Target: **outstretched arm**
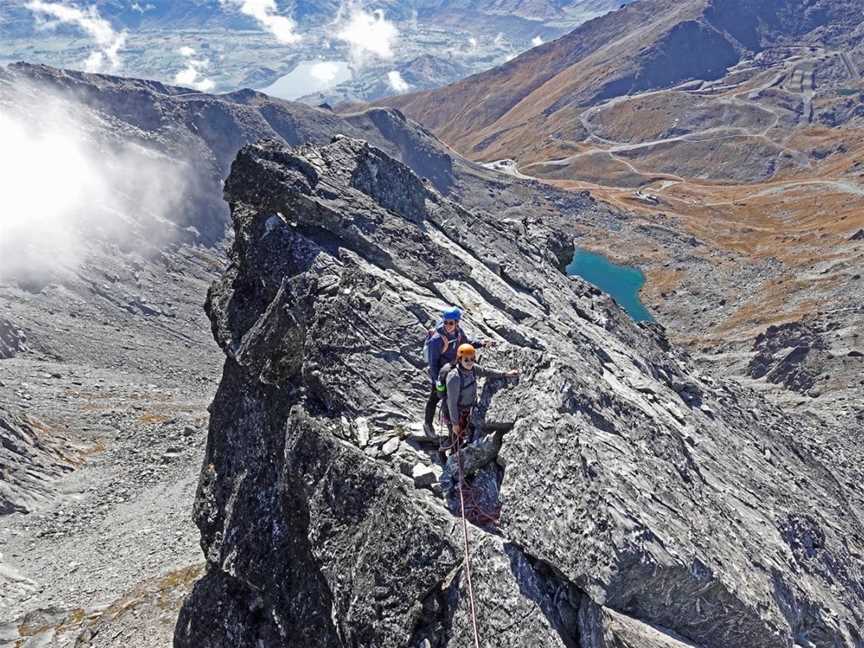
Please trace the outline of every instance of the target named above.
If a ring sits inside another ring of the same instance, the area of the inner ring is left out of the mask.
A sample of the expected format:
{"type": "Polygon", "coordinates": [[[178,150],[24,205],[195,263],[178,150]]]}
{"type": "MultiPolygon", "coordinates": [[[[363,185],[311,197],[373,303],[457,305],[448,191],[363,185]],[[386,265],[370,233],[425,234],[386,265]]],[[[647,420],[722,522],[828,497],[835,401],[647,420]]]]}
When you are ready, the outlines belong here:
{"type": "Polygon", "coordinates": [[[476,348],[482,348],[494,345],[494,341],[485,341],[479,338],[469,338],[466,333],[464,340],[469,344],[470,344],[476,348]]]}
{"type": "Polygon", "coordinates": [[[504,372],[475,365],[474,370],[476,375],[480,377],[495,379],[514,377],[519,375],[519,369],[514,369],[504,372]]]}

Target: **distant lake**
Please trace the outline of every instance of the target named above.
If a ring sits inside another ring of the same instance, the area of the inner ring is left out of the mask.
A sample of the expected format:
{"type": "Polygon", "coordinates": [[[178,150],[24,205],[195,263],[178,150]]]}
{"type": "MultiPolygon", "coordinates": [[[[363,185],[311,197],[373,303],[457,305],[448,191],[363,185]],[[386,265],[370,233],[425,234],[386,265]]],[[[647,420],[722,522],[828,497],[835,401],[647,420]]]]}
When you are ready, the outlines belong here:
{"type": "Polygon", "coordinates": [[[311,93],[327,90],[343,82],[352,79],[352,74],[346,61],[333,61],[307,60],[299,63],[292,71],[278,79],[268,87],[260,89],[260,91],[277,98],[288,100],[294,100],[311,93]]]}
{"type": "Polygon", "coordinates": [[[639,292],[645,281],[644,274],[636,268],[614,264],[605,256],[577,248],[572,262],[566,268],[567,274],[579,276],[612,296],[619,305],[636,321],[650,321],[654,319],[639,299],[639,292]]]}

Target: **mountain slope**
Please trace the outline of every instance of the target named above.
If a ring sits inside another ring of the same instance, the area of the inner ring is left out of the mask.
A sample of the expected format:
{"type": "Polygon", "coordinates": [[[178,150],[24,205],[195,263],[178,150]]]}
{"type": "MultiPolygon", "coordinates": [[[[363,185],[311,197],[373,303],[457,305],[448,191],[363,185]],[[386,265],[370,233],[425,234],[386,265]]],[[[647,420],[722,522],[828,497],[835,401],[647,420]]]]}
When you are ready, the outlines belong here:
{"type": "Polygon", "coordinates": [[[631,213],[638,222],[625,243],[598,231],[587,232],[581,244],[643,269],[648,277],[642,293],[675,340],[704,355],[705,361],[753,377],[748,364],[770,338],[777,336],[773,360],[779,375],[802,370],[812,377],[781,397],[803,408],[825,404],[855,427],[862,419],[858,329],[864,324],[862,273],[864,249],[856,235],[864,226],[864,173],[859,162],[864,152],[864,17],[857,3],[844,0],[644,0],[583,25],[565,37],[529,51],[505,65],[434,92],[407,95],[386,100],[425,124],[461,153],[478,160],[515,160],[499,166],[574,191],[585,191],[631,213]],[[783,333],[787,325],[818,332],[806,352],[794,350],[796,336],[783,333]]]}
{"type": "Polygon", "coordinates": [[[429,127],[457,149],[475,158],[490,159],[513,157],[530,160],[556,146],[548,140],[573,139],[579,128],[577,117],[584,107],[618,96],[665,87],[690,79],[716,80],[744,56],[783,42],[820,38],[840,39],[862,21],[851,0],[808,2],[801,0],[761,0],[752,3],[741,0],[644,0],[591,21],[554,42],[540,46],[495,69],[474,76],[440,90],[392,98],[381,102],[395,106],[429,127]]]}

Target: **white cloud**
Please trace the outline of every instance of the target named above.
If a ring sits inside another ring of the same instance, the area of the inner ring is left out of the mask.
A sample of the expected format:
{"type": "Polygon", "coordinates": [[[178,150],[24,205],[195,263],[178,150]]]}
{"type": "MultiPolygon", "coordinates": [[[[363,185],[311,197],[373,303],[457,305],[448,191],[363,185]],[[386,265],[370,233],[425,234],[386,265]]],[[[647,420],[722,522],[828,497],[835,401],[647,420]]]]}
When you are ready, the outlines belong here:
{"type": "Polygon", "coordinates": [[[494,39],[493,43],[495,47],[499,47],[503,46],[505,41],[505,37],[503,33],[499,32],[494,39]]]}
{"type": "Polygon", "coordinates": [[[118,243],[136,251],[171,240],[179,229],[168,220],[187,211],[181,208],[188,189],[188,167],[144,147],[127,143],[110,145],[93,141],[93,133],[102,131],[97,118],[80,106],[47,97],[41,92],[31,101],[24,93],[12,104],[0,108],[0,175],[3,179],[3,215],[0,219],[0,279],[49,281],[76,269],[99,242],[118,243]]]}
{"type": "Polygon", "coordinates": [[[470,37],[468,41],[470,48],[471,52],[472,51],[476,50],[478,46],[478,42],[476,38],[474,37],[470,37]]]}
{"type": "Polygon", "coordinates": [[[543,44],[544,42],[541,36],[538,35],[533,38],[531,42],[532,46],[533,47],[537,47],[543,44]]]}
{"type": "Polygon", "coordinates": [[[405,93],[412,87],[404,79],[399,71],[393,70],[388,73],[388,81],[391,88],[398,93],[405,93]]]}
{"type": "Polygon", "coordinates": [[[95,6],[91,6],[84,10],[74,6],[61,3],[44,2],[43,0],[29,0],[25,6],[32,12],[42,19],[53,19],[56,23],[48,21],[45,26],[53,26],[57,23],[74,24],[91,37],[98,49],[92,53],[84,62],[85,71],[92,72],[115,71],[119,69],[121,64],[119,52],[125,45],[126,35],[125,31],[119,33],[115,31],[109,22],[100,16],[95,6]]]}
{"type": "Polygon", "coordinates": [[[174,83],[204,92],[212,90],[215,86],[215,82],[211,79],[204,76],[201,69],[206,68],[209,62],[206,59],[202,60],[190,59],[187,64],[187,67],[175,74],[174,83]]]}
{"type": "Polygon", "coordinates": [[[296,31],[297,25],[292,18],[278,14],[275,0],[219,0],[224,5],[238,6],[241,12],[253,18],[263,27],[273,34],[278,41],[284,44],[293,44],[299,42],[302,37],[296,31]]]}
{"type": "Polygon", "coordinates": [[[186,67],[175,75],[174,79],[174,83],[187,87],[193,88],[203,92],[211,91],[215,86],[215,83],[210,79],[205,77],[204,72],[209,65],[209,60],[205,59],[196,59],[192,58],[196,53],[194,48],[187,46],[183,46],[178,49],[178,53],[185,57],[187,61],[186,67]]]}
{"type": "Polygon", "coordinates": [[[309,74],[315,79],[327,84],[331,83],[339,77],[341,70],[340,64],[335,62],[320,62],[312,65],[309,69],[309,74]]]}
{"type": "Polygon", "coordinates": [[[360,8],[355,7],[351,9],[347,20],[343,21],[335,37],[347,43],[351,49],[351,59],[355,64],[363,65],[370,55],[385,60],[391,60],[394,56],[393,47],[398,39],[398,30],[394,24],[385,18],[383,11],[377,10],[371,13],[367,12],[360,8]]]}

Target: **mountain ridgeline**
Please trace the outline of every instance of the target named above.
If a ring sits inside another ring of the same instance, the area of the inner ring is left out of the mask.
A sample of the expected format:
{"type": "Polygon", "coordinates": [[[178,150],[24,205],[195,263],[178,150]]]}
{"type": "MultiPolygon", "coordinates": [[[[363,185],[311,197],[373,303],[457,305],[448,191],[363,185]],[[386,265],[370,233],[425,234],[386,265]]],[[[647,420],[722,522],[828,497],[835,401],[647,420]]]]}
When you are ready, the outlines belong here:
{"type": "Polygon", "coordinates": [[[581,140],[578,115],[588,106],[616,97],[648,90],[665,88],[687,80],[716,80],[743,58],[775,46],[820,43],[848,47],[860,41],[861,5],[853,0],[642,0],[590,21],[557,40],[532,49],[504,65],[437,90],[379,100],[379,104],[399,107],[467,156],[488,159],[511,157],[526,159],[556,146],[555,140],[581,140]]]}
{"type": "MultiPolygon", "coordinates": [[[[471,629],[461,531],[439,484],[414,478],[441,471],[419,431],[427,390],[420,350],[427,327],[446,303],[463,305],[469,332],[500,343],[481,353],[482,365],[522,371],[518,380],[484,383],[476,415],[481,441],[466,457],[473,486],[502,507],[497,529],[469,527],[478,622],[486,645],[598,648],[861,647],[864,622],[864,504],[859,439],[813,416],[780,408],[670,344],[660,324],[636,324],[606,295],[563,271],[588,234],[623,242],[636,231],[647,249],[682,245],[689,251],[709,247],[653,214],[650,226],[587,195],[495,172],[465,160],[398,110],[375,108],[345,115],[276,100],[250,90],[215,96],[151,82],[19,64],[0,71],[0,106],[23,119],[49,117],[37,108],[50,97],[69,102],[94,150],[107,153],[126,143],[190,176],[188,201],[158,225],[172,230],[166,243],[129,251],[95,234],[87,238],[87,260],[71,278],[4,288],[0,352],[21,377],[6,392],[37,382],[55,399],[53,368],[41,377],[28,366],[39,353],[80,366],[189,364],[206,353],[200,326],[190,317],[201,284],[215,277],[206,304],[213,336],[224,356],[221,381],[210,409],[208,439],[193,510],[207,567],[176,622],[176,648],[357,646],[438,648],[470,645],[471,629]],[[217,261],[226,223],[233,227],[227,268],[217,261]]],[[[35,405],[29,414],[0,411],[11,485],[0,494],[3,510],[28,511],[51,499],[56,478],[78,465],[61,436],[39,426],[35,405]]],[[[811,361],[828,362],[842,328],[831,321],[821,328],[785,327],[761,338],[750,371],[804,390],[821,386],[815,371],[790,371],[787,344],[814,346],[811,361]]],[[[150,454],[145,465],[176,459],[178,442],[158,432],[178,425],[173,413],[166,422],[124,432],[135,455],[150,454]],[[166,451],[139,453],[140,438],[160,438],[166,451]]],[[[53,521],[77,552],[99,529],[80,517],[77,526],[53,521]]],[[[26,556],[46,552],[36,524],[12,539],[26,556]]],[[[635,29],[653,30],[650,12],[638,5],[615,14],[635,29]]],[[[75,592],[106,582],[89,554],[75,592]]],[[[801,24],[806,38],[819,14],[776,13],[778,24],[801,24]]],[[[70,387],[89,409],[103,376],[70,387]]],[[[132,385],[160,398],[152,386],[166,378],[155,370],[132,385]]],[[[23,611],[33,590],[51,593],[41,580],[14,600],[23,611]]],[[[464,104],[464,116],[494,108],[487,100],[464,104]]],[[[693,19],[700,34],[717,35],[702,13],[693,19]]],[[[132,209],[121,225],[134,232],[143,215],[132,209]]],[[[738,277],[752,271],[731,262],[725,271],[738,277]]],[[[120,462],[138,480],[142,462],[120,462]]],[[[107,628],[85,640],[93,646],[109,635],[107,628]]],[[[135,400],[134,420],[152,420],[135,400]]],[[[161,594],[153,616],[166,618],[161,594]]],[[[860,356],[846,348],[849,371],[860,356]]],[[[187,388],[200,396],[199,374],[187,388]]],[[[120,495],[106,478],[106,497],[120,495]]],[[[614,113],[601,127],[618,128],[614,113]]],[[[686,26],[675,39],[690,43],[686,26]]],[[[678,3],[686,18],[693,4],[678,3]]],[[[553,52],[560,41],[534,51],[553,52]]]]}
{"type": "Polygon", "coordinates": [[[427,391],[419,348],[426,326],[447,302],[467,306],[466,328],[499,344],[480,359],[489,367],[522,369],[518,382],[487,381],[475,417],[484,438],[470,461],[470,481],[502,504],[498,530],[469,526],[476,613],[484,645],[599,648],[858,647],[864,618],[862,497],[859,490],[832,474],[830,456],[818,445],[819,427],[809,419],[794,419],[734,382],[704,374],[652,324],[635,324],[600,291],[562,271],[561,252],[572,236],[566,224],[508,219],[452,202],[387,154],[365,142],[341,136],[328,145],[293,147],[271,140],[242,148],[224,187],[235,231],[230,266],[211,288],[206,306],[215,338],[226,355],[222,380],[211,408],[209,438],[194,509],[208,570],[184,605],[175,633],[175,648],[341,646],[451,648],[471,644],[471,627],[461,532],[445,500],[407,476],[436,461],[417,438],[427,391]]]}

